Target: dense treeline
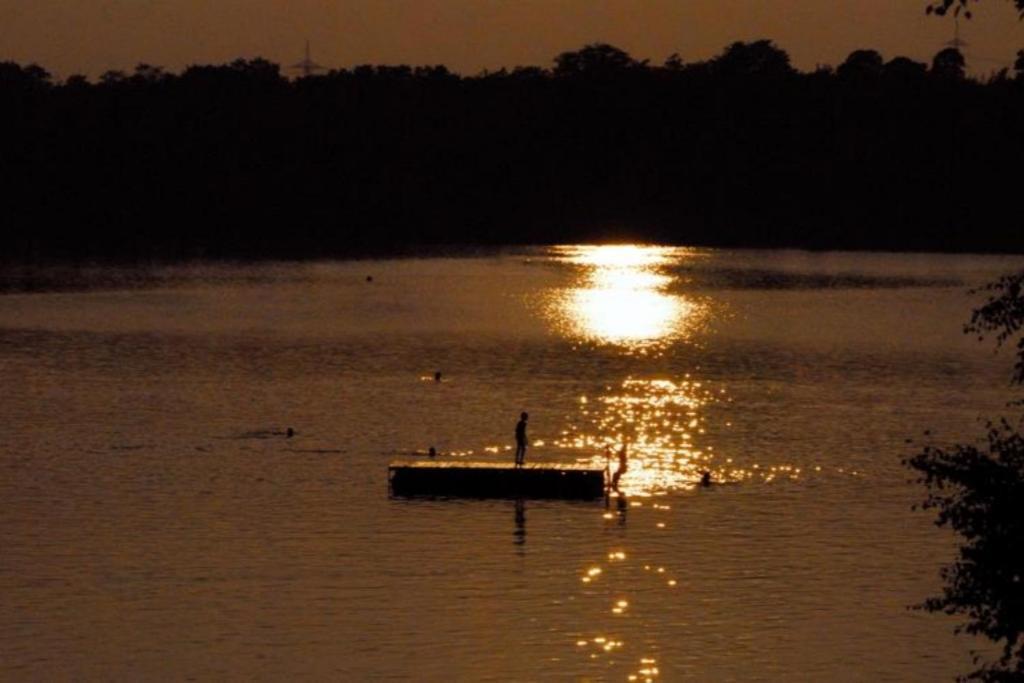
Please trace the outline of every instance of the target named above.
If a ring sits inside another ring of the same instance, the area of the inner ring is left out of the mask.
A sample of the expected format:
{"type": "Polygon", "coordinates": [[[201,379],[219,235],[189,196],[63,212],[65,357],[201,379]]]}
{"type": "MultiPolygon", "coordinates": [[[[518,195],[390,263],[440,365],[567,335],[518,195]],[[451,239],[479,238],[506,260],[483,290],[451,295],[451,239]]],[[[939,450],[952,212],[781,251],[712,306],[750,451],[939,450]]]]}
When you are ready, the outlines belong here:
{"type": "Polygon", "coordinates": [[[435,243],[540,243],[629,237],[687,244],[941,250],[1024,250],[1018,192],[1024,148],[1024,54],[1013,73],[1002,72],[982,82],[965,76],[963,57],[954,48],[941,51],[930,65],[900,57],[886,62],[874,50],[855,51],[839,68],[802,73],[792,69],[787,54],[768,41],[734,44],[713,60],[686,64],[675,55],[660,66],[639,62],[612,46],[594,45],[558,56],[552,69],[523,68],[462,78],[442,67],[358,67],[289,81],[274,64],[261,60],[192,67],[177,75],[141,64],[133,74],[107,73],[96,84],[74,76],[57,85],[41,67],[0,63],[0,167],[5,227],[1,254],[12,261],[70,258],[294,257],[347,254],[435,243]]]}

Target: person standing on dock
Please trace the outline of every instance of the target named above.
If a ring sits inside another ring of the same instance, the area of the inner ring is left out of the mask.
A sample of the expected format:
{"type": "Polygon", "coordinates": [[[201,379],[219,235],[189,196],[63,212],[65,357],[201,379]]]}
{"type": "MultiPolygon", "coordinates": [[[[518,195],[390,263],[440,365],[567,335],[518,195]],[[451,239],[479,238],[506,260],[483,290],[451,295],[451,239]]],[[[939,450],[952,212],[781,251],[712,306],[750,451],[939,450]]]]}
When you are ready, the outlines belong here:
{"type": "Polygon", "coordinates": [[[522,411],[520,419],[515,428],[516,447],[515,458],[515,465],[520,468],[524,463],[527,446],[527,437],[526,430],[528,417],[528,413],[522,411]]]}

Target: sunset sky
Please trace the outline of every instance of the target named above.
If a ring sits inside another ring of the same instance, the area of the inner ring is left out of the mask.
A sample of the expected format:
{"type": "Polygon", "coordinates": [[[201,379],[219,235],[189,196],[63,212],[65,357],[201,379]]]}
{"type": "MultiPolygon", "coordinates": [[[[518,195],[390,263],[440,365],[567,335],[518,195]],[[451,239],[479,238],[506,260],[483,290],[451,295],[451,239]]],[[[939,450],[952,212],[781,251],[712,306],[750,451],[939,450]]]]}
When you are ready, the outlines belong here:
{"type": "MultiPolygon", "coordinates": [[[[609,42],[658,64],[675,51],[688,61],[710,58],[732,41],[771,38],[790,53],[797,68],[811,69],[817,64],[839,64],[852,49],[872,46],[888,58],[902,54],[926,61],[953,36],[953,19],[925,16],[925,0],[543,0],[0,0],[0,60],[39,63],[61,78],[79,71],[94,77],[109,69],[129,70],[142,61],[176,71],[192,63],[219,63],[239,57],[261,56],[286,65],[299,60],[307,37],[312,43],[314,60],[333,68],[364,64],[444,64],[465,75],[512,65],[549,65],[554,54],[592,42],[609,42]]],[[[965,50],[972,71],[981,75],[1012,63],[1016,51],[1024,47],[1024,28],[1010,2],[986,0],[978,4],[974,20],[962,22],[962,36],[971,45],[965,50]]]]}

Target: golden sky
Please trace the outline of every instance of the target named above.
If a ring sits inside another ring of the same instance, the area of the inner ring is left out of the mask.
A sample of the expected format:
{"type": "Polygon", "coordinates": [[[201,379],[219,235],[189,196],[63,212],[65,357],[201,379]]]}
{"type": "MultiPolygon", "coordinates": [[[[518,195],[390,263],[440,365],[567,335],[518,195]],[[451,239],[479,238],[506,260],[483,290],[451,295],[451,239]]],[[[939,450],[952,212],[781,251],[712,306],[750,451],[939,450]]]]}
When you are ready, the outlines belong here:
{"type": "MultiPolygon", "coordinates": [[[[512,65],[549,65],[554,54],[592,42],[608,42],[658,64],[675,51],[688,61],[710,58],[732,41],[770,38],[790,53],[797,68],[811,69],[817,64],[839,64],[853,48],[877,48],[887,59],[901,54],[926,61],[953,36],[953,19],[925,17],[925,0],[0,0],[0,61],[37,62],[61,78],[79,71],[94,77],[108,69],[130,70],[141,61],[176,71],[192,63],[219,63],[242,57],[262,56],[285,65],[299,60],[307,37],[312,43],[314,60],[331,68],[361,64],[444,64],[465,75],[512,65]]],[[[1016,51],[1024,47],[1024,25],[1006,0],[981,0],[972,20],[961,22],[962,37],[971,45],[965,50],[973,72],[983,74],[1012,63],[1016,51]]]]}

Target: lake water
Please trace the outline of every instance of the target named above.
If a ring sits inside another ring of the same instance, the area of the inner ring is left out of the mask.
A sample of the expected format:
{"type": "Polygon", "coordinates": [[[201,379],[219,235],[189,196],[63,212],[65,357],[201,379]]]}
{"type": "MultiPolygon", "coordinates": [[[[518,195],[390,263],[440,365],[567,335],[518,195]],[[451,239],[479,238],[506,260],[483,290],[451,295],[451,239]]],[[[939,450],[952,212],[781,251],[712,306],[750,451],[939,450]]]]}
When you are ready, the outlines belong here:
{"type": "Polygon", "coordinates": [[[1022,258],[668,249],[618,246],[521,249],[471,257],[255,265],[199,265],[125,271],[98,268],[78,274],[79,290],[0,295],[0,678],[10,680],[94,679],[569,680],[853,680],[936,681],[969,670],[972,641],[951,634],[956,620],[906,609],[939,589],[938,567],[952,558],[955,538],[909,507],[924,496],[900,462],[928,428],[939,442],[980,437],[984,418],[1005,412],[1011,356],[963,335],[960,328],[981,297],[968,289],[1024,266],[1022,258]],[[530,412],[528,462],[604,462],[603,447],[629,439],[631,459],[621,498],[592,502],[390,499],[386,465],[437,448],[445,459],[511,461],[514,423],[523,409],[530,412]],[[721,485],[699,490],[693,483],[706,468],[721,485]]]}

